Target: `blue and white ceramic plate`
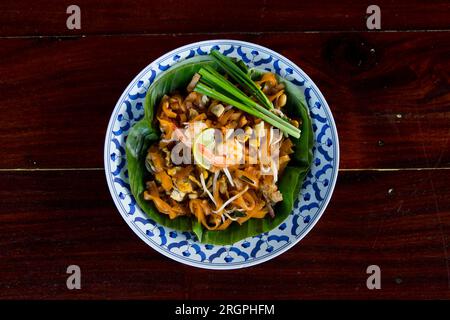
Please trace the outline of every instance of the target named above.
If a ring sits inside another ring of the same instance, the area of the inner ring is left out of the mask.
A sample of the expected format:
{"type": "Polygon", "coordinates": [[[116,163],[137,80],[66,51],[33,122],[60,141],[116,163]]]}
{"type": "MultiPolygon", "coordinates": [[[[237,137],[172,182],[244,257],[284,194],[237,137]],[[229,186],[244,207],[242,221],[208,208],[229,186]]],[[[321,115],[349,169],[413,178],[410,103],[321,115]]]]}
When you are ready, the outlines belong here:
{"type": "Polygon", "coordinates": [[[233,40],[212,40],[190,44],[174,50],[157,59],[142,70],[123,92],[113,111],[106,134],[104,153],[104,160],[106,177],[112,197],[121,215],[133,231],[150,246],[167,257],[188,265],[210,269],[233,269],[251,266],[267,261],[281,254],[299,242],[315,225],[323,213],[330,199],[337,179],[339,160],[339,146],[336,128],[331,112],[323,96],[312,80],[295,64],[281,55],[267,48],[251,43],[233,40]],[[225,55],[243,60],[248,66],[262,68],[276,73],[297,86],[305,95],[312,120],[315,139],[313,164],[309,174],[305,180],[292,212],[285,221],[272,231],[242,240],[232,245],[223,246],[198,243],[193,233],[177,231],[158,224],[152,220],[137,206],[129,187],[125,148],[125,140],[132,125],[144,116],[143,103],[147,90],[155,77],[169,69],[176,63],[194,56],[208,54],[211,49],[218,49],[225,55]]]}

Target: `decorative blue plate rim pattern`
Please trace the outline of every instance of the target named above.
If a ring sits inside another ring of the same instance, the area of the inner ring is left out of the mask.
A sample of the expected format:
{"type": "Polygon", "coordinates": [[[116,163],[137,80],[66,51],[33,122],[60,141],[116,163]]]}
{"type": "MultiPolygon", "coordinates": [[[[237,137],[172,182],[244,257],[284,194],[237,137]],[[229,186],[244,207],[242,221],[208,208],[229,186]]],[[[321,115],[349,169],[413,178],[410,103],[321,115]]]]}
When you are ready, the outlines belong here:
{"type": "Polygon", "coordinates": [[[327,103],[321,92],[307,74],[287,58],[267,48],[248,42],[233,40],[208,40],[185,45],[170,52],[157,59],[141,71],[130,83],[117,102],[110,119],[105,138],[104,156],[105,174],[110,192],[116,206],[123,218],[134,232],[146,243],[160,253],[179,262],[192,266],[209,269],[234,269],[252,266],[269,260],[288,250],[302,239],[314,226],[320,218],[329,202],[336,183],[339,165],[339,143],[335,123],[327,103]],[[177,231],[158,224],[147,216],[138,206],[129,188],[125,154],[125,142],[127,134],[132,125],[143,117],[143,103],[147,89],[157,76],[178,62],[199,55],[207,54],[212,49],[217,49],[226,55],[239,58],[249,65],[275,72],[298,87],[304,93],[312,120],[315,140],[313,163],[310,172],[306,178],[292,212],[278,227],[266,233],[242,240],[232,245],[223,246],[198,243],[193,233],[177,231]]]}

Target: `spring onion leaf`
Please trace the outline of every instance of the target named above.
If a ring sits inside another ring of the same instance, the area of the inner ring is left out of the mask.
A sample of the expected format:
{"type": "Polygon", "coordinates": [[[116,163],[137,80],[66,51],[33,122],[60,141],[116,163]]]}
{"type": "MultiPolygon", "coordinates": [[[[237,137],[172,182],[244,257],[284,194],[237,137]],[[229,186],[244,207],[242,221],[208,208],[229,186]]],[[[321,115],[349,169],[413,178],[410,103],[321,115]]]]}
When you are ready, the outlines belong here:
{"type": "Polygon", "coordinates": [[[286,117],[283,118],[274,113],[276,112],[268,111],[265,109],[255,101],[250,98],[243,92],[223,76],[210,66],[206,66],[200,69],[199,74],[203,77],[199,80],[202,82],[222,93],[232,98],[245,104],[253,107],[257,109],[268,116],[274,118],[278,121],[282,120],[283,125],[293,130],[298,132],[300,135],[300,130],[291,124],[286,117]]]}
{"type": "Polygon", "coordinates": [[[286,121],[283,120],[271,112],[258,105],[260,109],[254,108],[232,98],[212,88],[205,84],[200,81],[193,90],[199,93],[203,94],[212,98],[234,106],[239,109],[261,119],[266,122],[278,128],[282,131],[296,138],[300,138],[300,130],[293,126],[289,124],[290,126],[286,125],[286,121]]]}
{"type": "Polygon", "coordinates": [[[243,71],[243,69],[234,63],[230,58],[223,55],[217,50],[212,50],[210,54],[225,72],[231,76],[235,81],[251,94],[266,108],[270,110],[274,109],[273,105],[266,95],[262,91],[258,85],[243,71]]]}

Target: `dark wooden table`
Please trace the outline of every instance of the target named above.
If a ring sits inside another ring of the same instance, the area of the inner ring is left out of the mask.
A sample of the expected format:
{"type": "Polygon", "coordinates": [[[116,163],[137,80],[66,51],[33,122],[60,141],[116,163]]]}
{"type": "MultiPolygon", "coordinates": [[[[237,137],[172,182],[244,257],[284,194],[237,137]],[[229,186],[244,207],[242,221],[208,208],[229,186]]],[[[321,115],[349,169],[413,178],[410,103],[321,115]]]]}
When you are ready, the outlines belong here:
{"type": "Polygon", "coordinates": [[[449,0],[425,1],[375,1],[381,8],[381,30],[368,32],[366,26],[366,8],[373,1],[295,1],[291,2],[248,0],[239,5],[227,0],[212,1],[75,1],[81,7],[81,30],[68,30],[66,9],[73,1],[6,1],[0,2],[0,134],[2,145],[0,162],[0,298],[7,299],[129,299],[223,299],[299,299],[338,298],[363,299],[450,298],[450,6],[449,0]],[[249,269],[230,271],[207,271],[186,266],[165,258],[139,240],[118,214],[108,191],[103,170],[103,143],[108,120],[116,101],[131,79],[146,65],[169,50],[191,42],[217,38],[231,38],[255,42],[279,52],[295,62],[308,73],[324,93],[337,122],[341,146],[341,168],[334,195],[323,217],[308,236],[292,249],[275,259],[249,269]],[[66,287],[66,267],[72,264],[80,265],[82,272],[82,289],[69,291],[66,287]],[[373,263],[381,267],[382,290],[368,290],[366,268],[373,263]]]}

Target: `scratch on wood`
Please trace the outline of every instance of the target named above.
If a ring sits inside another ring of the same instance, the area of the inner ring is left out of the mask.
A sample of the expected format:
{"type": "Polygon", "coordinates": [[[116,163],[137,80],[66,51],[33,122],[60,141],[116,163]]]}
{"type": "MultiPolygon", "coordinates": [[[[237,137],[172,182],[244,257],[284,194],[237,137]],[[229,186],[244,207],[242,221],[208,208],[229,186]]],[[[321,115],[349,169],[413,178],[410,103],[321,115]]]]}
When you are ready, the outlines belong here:
{"type": "MultiPolygon", "coordinates": [[[[431,189],[436,211],[436,215],[438,220],[439,227],[439,231],[441,236],[445,261],[446,268],[447,274],[447,285],[450,290],[450,268],[448,258],[447,246],[446,241],[444,234],[442,225],[442,221],[439,213],[440,211],[439,205],[433,180],[431,175],[433,171],[429,171],[428,176],[430,183],[431,189]]],[[[422,135],[421,144],[427,167],[430,167],[429,159],[426,150],[424,142],[425,141],[423,132],[421,124],[421,120],[418,123],[418,128],[421,135],[422,135]]]]}
{"type": "Polygon", "coordinates": [[[401,211],[404,201],[405,200],[401,200],[400,203],[400,204],[397,209],[396,212],[397,213],[399,213],[401,211]]]}
{"type": "Polygon", "coordinates": [[[436,168],[438,167],[441,162],[443,156],[445,151],[447,150],[447,145],[449,141],[450,137],[450,129],[449,129],[446,135],[446,137],[445,142],[444,142],[439,155],[433,167],[436,168]]]}
{"type": "Polygon", "coordinates": [[[450,290],[450,270],[449,259],[446,240],[440,215],[440,208],[433,180],[430,172],[429,176],[431,189],[433,195],[432,195],[434,202],[436,210],[436,214],[438,222],[440,235],[441,235],[442,242],[446,268],[447,273],[447,277],[448,287],[450,290]]]}

